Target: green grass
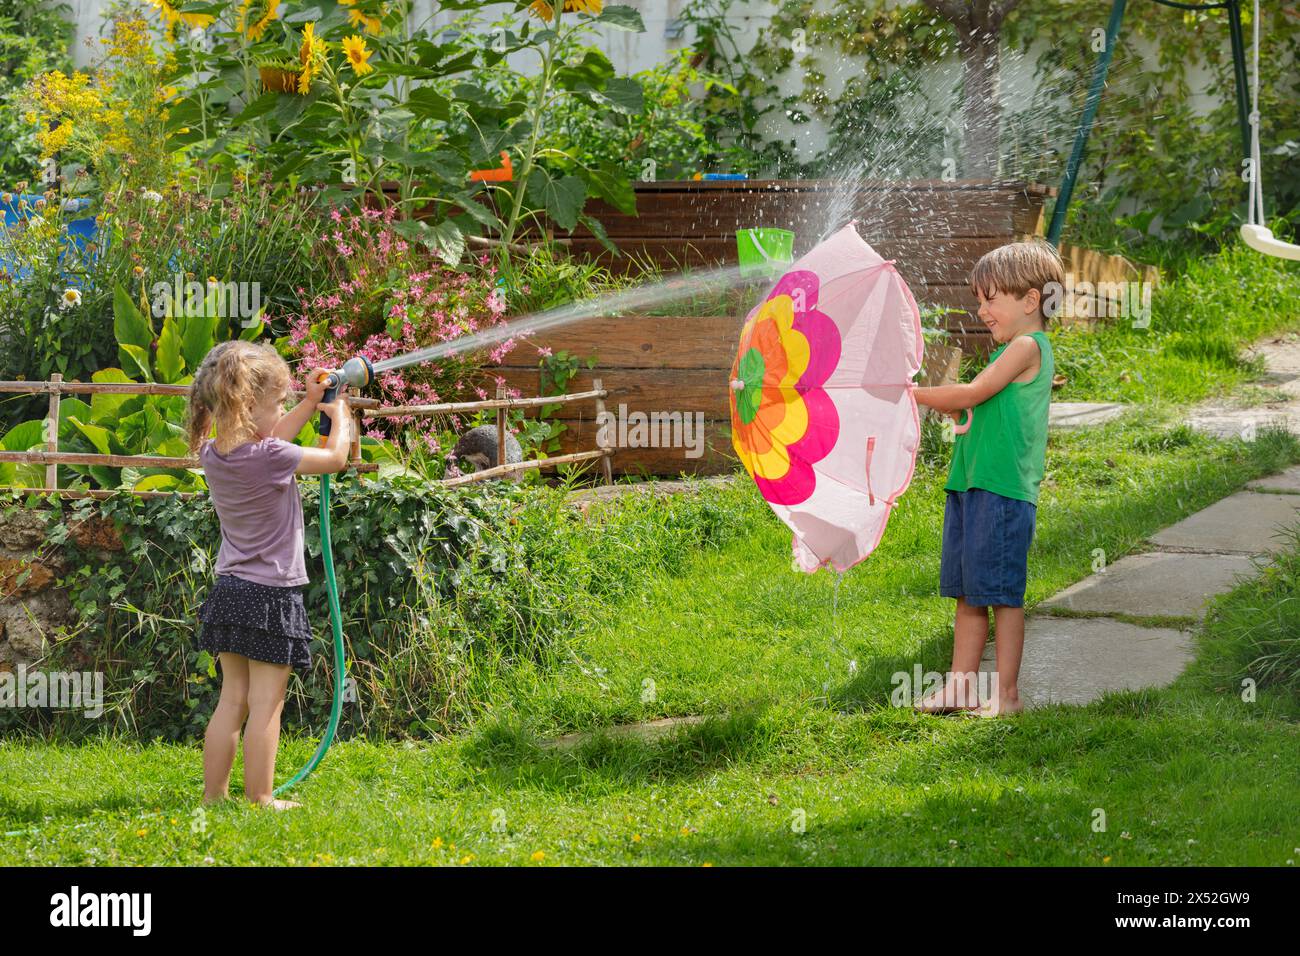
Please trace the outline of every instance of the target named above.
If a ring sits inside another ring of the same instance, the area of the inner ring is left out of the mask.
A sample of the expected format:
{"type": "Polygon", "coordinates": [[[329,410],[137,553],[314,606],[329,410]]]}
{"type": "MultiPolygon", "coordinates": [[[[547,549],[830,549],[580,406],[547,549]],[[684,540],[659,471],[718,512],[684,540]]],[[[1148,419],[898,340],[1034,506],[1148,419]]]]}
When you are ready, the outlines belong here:
{"type": "Polygon", "coordinates": [[[1056,332],[1053,341],[1057,368],[1068,380],[1052,397],[1059,401],[1101,400],[1134,403],[1189,403],[1222,395],[1259,375],[1260,366],[1241,357],[1243,346],[1271,333],[1300,327],[1300,273],[1295,264],[1261,255],[1235,241],[1218,255],[1190,261],[1182,274],[1164,278],[1152,293],[1149,327],[1135,328],[1131,319],[1111,319],[1090,330],[1074,327],[1056,332]]]}
{"type": "MultiPolygon", "coordinates": [[[[952,602],[936,596],[946,448],[928,426],[917,473],[875,555],[841,581],[791,571],[789,536],[749,485],[702,491],[694,503],[628,510],[594,504],[585,520],[598,531],[562,553],[592,600],[554,660],[498,669],[472,686],[474,718],[466,732],[442,741],[342,741],[296,795],[306,806],[285,815],[232,803],[200,812],[200,747],[104,737],[80,746],[34,738],[0,741],[0,834],[0,864],[197,864],[843,864],[1286,865],[1300,860],[1299,764],[1300,547],[1282,554],[1269,571],[1215,602],[1197,638],[1197,661],[1168,689],[1111,694],[1087,707],[1055,707],[996,721],[922,717],[888,704],[896,671],[946,670],[951,646],[952,602]],[[656,741],[611,736],[601,729],[617,723],[690,713],[710,718],[656,741]],[[539,747],[544,738],[575,730],[593,732],[580,746],[563,750],[539,747]]],[[[1093,563],[1142,549],[1147,535],[1300,458],[1300,440],[1266,430],[1253,442],[1218,442],[1181,425],[1182,405],[1239,387],[1259,371],[1236,358],[1243,343],[1300,319],[1294,275],[1234,252],[1193,269],[1162,291],[1152,329],[1058,336],[1058,360],[1072,380],[1061,398],[1136,402],[1126,417],[1091,430],[1051,433],[1030,567],[1030,606],[1090,573],[1093,563]]],[[[281,780],[307,759],[315,740],[290,738],[281,744],[281,780]]]]}
{"type": "MultiPolygon", "coordinates": [[[[305,808],[286,814],[254,810],[238,801],[198,814],[199,747],[102,738],[82,746],[13,739],[0,745],[0,831],[33,831],[0,838],[0,863],[239,863],[1078,864],[1284,864],[1300,841],[1300,799],[1292,773],[1300,757],[1299,703],[1289,687],[1264,685],[1255,703],[1244,703],[1231,683],[1195,669],[1168,690],[1113,695],[1087,708],[1060,707],[993,722],[919,717],[887,703],[895,670],[945,670],[951,639],[951,602],[934,596],[942,496],[939,471],[925,465],[874,557],[843,579],[837,601],[831,578],[791,572],[788,536],[747,488],[705,493],[739,497],[721,512],[741,517],[739,532],[640,581],[623,582],[598,622],[573,638],[571,662],[556,674],[527,673],[497,691],[472,732],[443,742],[342,742],[297,793],[305,808]],[[597,734],[570,751],[541,749],[544,735],[632,720],[693,713],[713,716],[655,743],[597,734]],[[650,678],[655,699],[641,700],[650,678]]],[[[1096,547],[1113,560],[1151,532],[1300,457],[1295,438],[1265,431],[1255,443],[1214,441],[1135,415],[1096,430],[1052,435],[1052,483],[1045,487],[1031,567],[1031,603],[1088,574],[1096,547]]],[[[1214,616],[1203,668],[1232,676],[1248,655],[1250,608],[1268,603],[1263,587],[1295,589],[1295,562],[1286,581],[1245,586],[1214,616]]],[[[306,759],[315,741],[289,738],[281,747],[282,777],[306,759]]]]}

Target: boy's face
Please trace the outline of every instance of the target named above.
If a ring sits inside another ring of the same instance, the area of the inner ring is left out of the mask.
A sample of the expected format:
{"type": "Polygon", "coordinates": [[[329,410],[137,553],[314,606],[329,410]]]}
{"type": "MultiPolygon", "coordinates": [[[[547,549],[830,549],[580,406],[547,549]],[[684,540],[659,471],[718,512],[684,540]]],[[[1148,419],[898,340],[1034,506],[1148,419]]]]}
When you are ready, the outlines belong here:
{"type": "Polygon", "coordinates": [[[1017,297],[1009,293],[995,290],[991,297],[982,289],[977,294],[979,302],[978,316],[990,330],[996,343],[1007,343],[1023,332],[1041,328],[1039,313],[1041,297],[1039,290],[1031,288],[1023,297],[1017,297]]]}

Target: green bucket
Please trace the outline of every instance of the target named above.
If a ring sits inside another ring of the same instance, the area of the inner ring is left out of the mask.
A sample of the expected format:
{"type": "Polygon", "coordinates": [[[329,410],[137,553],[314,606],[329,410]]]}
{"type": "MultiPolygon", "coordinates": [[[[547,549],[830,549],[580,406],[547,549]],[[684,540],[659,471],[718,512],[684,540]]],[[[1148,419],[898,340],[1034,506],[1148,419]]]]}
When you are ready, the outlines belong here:
{"type": "Polygon", "coordinates": [[[779,271],[793,261],[794,232],[784,229],[763,227],[738,230],[736,234],[739,266],[742,276],[768,274],[779,271]]]}

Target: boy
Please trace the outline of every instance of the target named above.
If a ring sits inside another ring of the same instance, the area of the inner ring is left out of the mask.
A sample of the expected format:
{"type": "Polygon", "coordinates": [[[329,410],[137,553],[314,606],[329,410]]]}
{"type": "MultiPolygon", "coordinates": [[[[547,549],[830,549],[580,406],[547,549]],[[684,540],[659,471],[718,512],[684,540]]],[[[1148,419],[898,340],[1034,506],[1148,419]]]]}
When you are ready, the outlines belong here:
{"type": "Polygon", "coordinates": [[[1054,373],[1053,353],[1045,329],[1044,299],[1055,302],[1063,292],[1063,268],[1057,252],[1044,241],[1010,243],[984,255],[971,271],[970,284],[979,301],[978,315],[1001,345],[972,383],[915,388],[916,401],[960,420],[963,408],[969,410],[969,430],[956,436],[947,483],[939,593],[957,599],[952,666],[944,686],[914,705],[919,712],[973,711],[982,717],[1021,711],[1017,683],[1024,638],[1023,602],[1027,575],[1027,555],[1035,528],[1038,490],[1044,470],[1049,401],[1054,373]],[[975,680],[988,632],[988,608],[993,607],[997,669],[994,693],[980,702],[975,680]]]}

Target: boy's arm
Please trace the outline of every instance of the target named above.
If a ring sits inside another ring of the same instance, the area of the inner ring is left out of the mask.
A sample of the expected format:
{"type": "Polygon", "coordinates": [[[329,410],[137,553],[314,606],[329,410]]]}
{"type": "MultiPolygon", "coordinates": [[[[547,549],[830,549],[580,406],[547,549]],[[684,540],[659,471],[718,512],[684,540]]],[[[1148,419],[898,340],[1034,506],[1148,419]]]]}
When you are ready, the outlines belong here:
{"type": "Polygon", "coordinates": [[[915,388],[913,394],[918,404],[928,405],[942,412],[952,413],[981,404],[1000,391],[1015,378],[1031,366],[1038,356],[1038,344],[1030,335],[1023,335],[1013,341],[993,363],[981,371],[971,383],[915,388]]]}

